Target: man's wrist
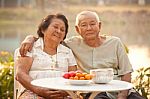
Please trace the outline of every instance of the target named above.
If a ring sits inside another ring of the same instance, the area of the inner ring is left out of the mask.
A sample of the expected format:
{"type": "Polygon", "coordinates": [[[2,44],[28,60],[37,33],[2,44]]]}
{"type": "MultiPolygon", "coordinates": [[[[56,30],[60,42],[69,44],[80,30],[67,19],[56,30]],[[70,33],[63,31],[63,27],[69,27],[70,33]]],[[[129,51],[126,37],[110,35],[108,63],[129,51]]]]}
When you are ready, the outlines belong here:
{"type": "Polygon", "coordinates": [[[26,42],[30,43],[28,42],[33,43],[36,41],[36,37],[35,37],[32,35],[28,35],[23,41],[22,43],[28,43],[26,42]]]}
{"type": "Polygon", "coordinates": [[[119,96],[127,97],[128,95],[128,90],[123,90],[125,91],[121,91],[118,95],[119,96]]]}
{"type": "Polygon", "coordinates": [[[118,97],[127,97],[127,94],[121,93],[120,94],[119,92],[118,97]]]}

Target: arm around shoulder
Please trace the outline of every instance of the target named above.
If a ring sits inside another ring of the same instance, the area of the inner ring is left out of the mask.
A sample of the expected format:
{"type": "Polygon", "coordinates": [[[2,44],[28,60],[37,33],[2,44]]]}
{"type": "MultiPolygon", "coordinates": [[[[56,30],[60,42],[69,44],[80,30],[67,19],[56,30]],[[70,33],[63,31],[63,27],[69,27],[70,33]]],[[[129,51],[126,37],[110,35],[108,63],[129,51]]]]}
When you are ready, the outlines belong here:
{"type": "Polygon", "coordinates": [[[29,52],[32,50],[34,42],[38,39],[39,38],[37,38],[32,35],[28,35],[23,41],[21,44],[21,45],[19,49],[21,56],[26,56],[26,54],[29,50],[29,52]]]}

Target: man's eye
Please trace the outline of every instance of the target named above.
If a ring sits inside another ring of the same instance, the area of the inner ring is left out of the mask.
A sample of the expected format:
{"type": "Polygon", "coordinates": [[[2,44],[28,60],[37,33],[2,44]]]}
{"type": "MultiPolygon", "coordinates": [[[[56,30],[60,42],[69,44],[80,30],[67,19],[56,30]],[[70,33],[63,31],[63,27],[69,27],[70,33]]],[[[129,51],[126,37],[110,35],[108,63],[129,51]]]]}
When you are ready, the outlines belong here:
{"type": "Polygon", "coordinates": [[[95,23],[91,23],[90,25],[95,25],[95,23]]]}
{"type": "Polygon", "coordinates": [[[81,27],[85,27],[86,25],[87,24],[82,24],[81,27]]]}

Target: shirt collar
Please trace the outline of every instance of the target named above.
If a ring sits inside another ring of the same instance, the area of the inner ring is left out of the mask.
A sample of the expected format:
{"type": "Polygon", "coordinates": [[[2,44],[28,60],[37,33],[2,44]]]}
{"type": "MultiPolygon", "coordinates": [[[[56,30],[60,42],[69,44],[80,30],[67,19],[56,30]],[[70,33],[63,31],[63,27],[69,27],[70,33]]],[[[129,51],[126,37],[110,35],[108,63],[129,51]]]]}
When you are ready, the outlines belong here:
{"type": "MultiPolygon", "coordinates": [[[[43,38],[40,37],[34,44],[35,49],[36,48],[40,48],[39,49],[43,50],[44,46],[43,38]]],[[[61,44],[59,44],[57,48],[57,53],[64,52],[65,53],[69,53],[68,49],[67,51],[68,48],[61,44]]]]}

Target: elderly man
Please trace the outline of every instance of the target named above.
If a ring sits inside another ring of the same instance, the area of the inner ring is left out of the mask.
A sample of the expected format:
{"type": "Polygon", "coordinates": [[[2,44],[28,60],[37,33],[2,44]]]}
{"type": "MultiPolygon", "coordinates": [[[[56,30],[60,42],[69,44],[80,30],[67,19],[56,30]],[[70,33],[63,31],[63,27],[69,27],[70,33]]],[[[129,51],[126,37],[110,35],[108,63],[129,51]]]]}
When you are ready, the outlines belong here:
{"type": "MultiPolygon", "coordinates": [[[[80,36],[76,36],[69,39],[65,40],[66,45],[72,49],[78,64],[79,69],[85,72],[88,72],[89,74],[90,69],[107,68],[113,68],[114,70],[114,75],[115,73],[114,79],[119,79],[124,81],[131,82],[131,72],[133,71],[132,67],[130,63],[123,44],[119,38],[111,36],[104,36],[100,35],[101,25],[101,23],[98,16],[95,12],[89,11],[83,11],[77,15],[76,20],[75,27],[80,36]]],[[[122,99],[143,99],[139,94],[130,90],[119,91],[121,92],[110,93],[106,92],[98,94],[95,98],[96,99],[122,99]]],[[[25,55],[28,50],[30,51],[32,47],[34,41],[33,36],[28,36],[22,45],[21,49],[20,47],[20,53],[23,55],[21,56],[25,55]]],[[[85,97],[88,99],[89,94],[85,97]]]]}

